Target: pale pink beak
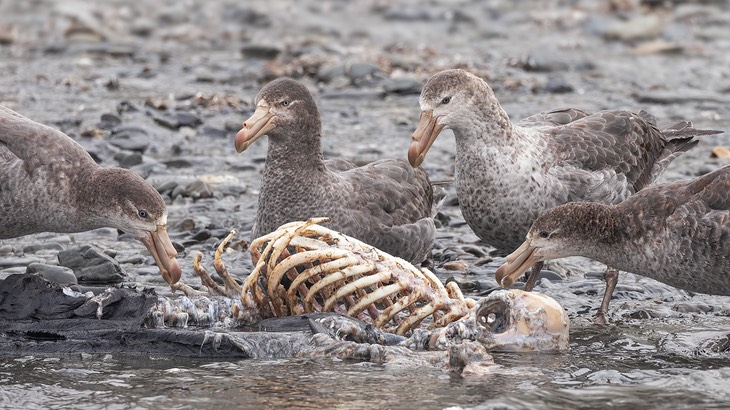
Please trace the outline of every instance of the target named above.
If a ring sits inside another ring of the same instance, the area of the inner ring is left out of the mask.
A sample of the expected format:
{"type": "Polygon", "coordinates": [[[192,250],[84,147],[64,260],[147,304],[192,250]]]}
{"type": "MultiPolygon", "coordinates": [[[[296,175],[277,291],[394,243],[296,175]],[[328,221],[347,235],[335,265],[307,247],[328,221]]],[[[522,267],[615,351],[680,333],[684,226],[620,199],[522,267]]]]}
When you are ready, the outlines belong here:
{"type": "Polygon", "coordinates": [[[273,122],[275,115],[271,114],[268,107],[263,106],[259,106],[251,117],[243,123],[242,129],[236,134],[235,141],[235,147],[237,152],[240,153],[247,149],[253,142],[277,126],[273,122]]]}
{"type": "Polygon", "coordinates": [[[419,123],[412,137],[412,142],[408,151],[408,159],[410,163],[414,168],[419,166],[425,158],[426,154],[444,127],[444,125],[437,124],[437,117],[433,117],[433,111],[430,110],[421,112],[419,123]]]}
{"type": "Polygon", "coordinates": [[[168,235],[166,225],[158,225],[157,231],[151,232],[141,240],[152,255],[158,267],[163,278],[168,284],[172,285],[178,282],[181,277],[181,269],[176,259],[177,253],[168,235]]]}
{"type": "Polygon", "coordinates": [[[537,248],[532,247],[529,240],[527,240],[517,249],[512,253],[506,257],[506,262],[497,269],[496,274],[496,281],[503,287],[507,287],[511,285],[533,265],[542,259],[534,254],[537,248]]]}

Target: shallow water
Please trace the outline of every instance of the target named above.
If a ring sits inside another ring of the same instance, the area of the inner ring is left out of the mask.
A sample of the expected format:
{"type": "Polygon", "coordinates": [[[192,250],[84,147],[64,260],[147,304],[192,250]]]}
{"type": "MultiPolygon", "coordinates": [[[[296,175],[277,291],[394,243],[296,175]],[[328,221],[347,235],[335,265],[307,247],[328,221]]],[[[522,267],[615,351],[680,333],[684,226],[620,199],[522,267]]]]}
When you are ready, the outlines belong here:
{"type": "Polygon", "coordinates": [[[454,407],[494,409],[509,408],[665,408],[671,403],[671,408],[727,408],[730,404],[730,360],[726,357],[694,357],[673,351],[676,347],[660,347],[648,343],[646,336],[658,331],[641,322],[641,326],[621,325],[600,329],[590,326],[572,331],[571,351],[564,354],[494,354],[495,365],[487,375],[458,375],[449,373],[437,367],[363,363],[333,359],[241,360],[230,361],[138,356],[100,355],[6,358],[0,359],[0,405],[5,408],[186,408],[238,407],[249,408],[436,408],[454,407]]]}

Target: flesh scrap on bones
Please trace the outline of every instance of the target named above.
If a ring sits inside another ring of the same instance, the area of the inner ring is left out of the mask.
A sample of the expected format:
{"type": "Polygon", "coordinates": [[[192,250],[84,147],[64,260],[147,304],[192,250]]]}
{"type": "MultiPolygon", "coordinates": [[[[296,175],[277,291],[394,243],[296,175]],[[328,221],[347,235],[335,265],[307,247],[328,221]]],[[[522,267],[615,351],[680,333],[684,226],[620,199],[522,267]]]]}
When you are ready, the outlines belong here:
{"type": "MultiPolygon", "coordinates": [[[[359,319],[385,332],[402,336],[411,333],[411,338],[404,342],[409,347],[443,349],[453,340],[476,340],[488,348],[508,350],[567,350],[569,322],[566,313],[557,302],[539,293],[503,290],[497,291],[478,301],[465,297],[454,282],[445,285],[428,269],[418,269],[409,263],[355,239],[319,225],[327,218],[313,218],[307,221],[288,223],[271,233],[254,240],[249,247],[255,268],[240,286],[230,274],[221,259],[225,246],[237,232],[233,231],[220,243],[215,253],[214,267],[225,286],[218,285],[200,263],[203,255],[195,254],[193,269],[210,292],[230,298],[238,297],[241,302],[230,305],[230,314],[237,323],[253,323],[266,318],[321,312],[333,312],[359,319]]],[[[200,294],[183,282],[172,287],[189,295],[200,294]]]]}

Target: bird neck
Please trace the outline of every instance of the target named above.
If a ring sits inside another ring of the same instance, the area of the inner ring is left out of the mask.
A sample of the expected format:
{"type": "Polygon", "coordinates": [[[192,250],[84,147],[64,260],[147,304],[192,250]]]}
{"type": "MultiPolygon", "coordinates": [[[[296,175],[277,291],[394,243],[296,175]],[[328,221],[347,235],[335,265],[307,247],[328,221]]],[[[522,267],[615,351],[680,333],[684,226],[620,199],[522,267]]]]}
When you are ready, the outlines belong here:
{"type": "Polygon", "coordinates": [[[76,185],[77,189],[73,198],[75,204],[76,216],[79,220],[79,225],[84,225],[84,230],[110,226],[107,210],[113,213],[120,205],[114,200],[119,197],[115,190],[124,189],[124,181],[128,180],[127,174],[132,171],[121,168],[94,167],[85,169],[75,177],[79,181],[76,185]]]}
{"type": "Polygon", "coordinates": [[[321,146],[320,137],[319,133],[307,136],[297,135],[296,141],[292,141],[290,137],[274,138],[270,138],[264,174],[265,177],[270,174],[274,173],[275,175],[286,174],[287,178],[291,178],[306,174],[310,175],[315,172],[325,172],[324,158],[321,146]]]}
{"type": "Polygon", "coordinates": [[[595,238],[596,243],[609,244],[614,244],[626,238],[628,233],[625,219],[622,218],[615,206],[599,203],[586,202],[571,216],[572,221],[571,225],[583,232],[586,237],[595,238]]]}
{"type": "Polygon", "coordinates": [[[631,249],[635,244],[636,238],[640,233],[642,223],[633,216],[628,216],[621,212],[617,206],[605,204],[584,202],[576,205],[569,214],[565,215],[565,234],[577,239],[576,243],[581,243],[581,251],[575,254],[603,262],[610,266],[624,270],[628,267],[628,255],[635,252],[631,249]]]}

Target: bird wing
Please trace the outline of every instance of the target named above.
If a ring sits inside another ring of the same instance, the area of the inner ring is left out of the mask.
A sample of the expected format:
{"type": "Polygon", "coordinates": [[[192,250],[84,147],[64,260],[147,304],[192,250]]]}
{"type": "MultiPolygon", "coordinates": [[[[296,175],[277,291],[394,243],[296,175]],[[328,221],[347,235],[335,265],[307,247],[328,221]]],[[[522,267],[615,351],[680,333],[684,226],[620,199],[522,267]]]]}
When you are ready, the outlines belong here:
{"type": "Polygon", "coordinates": [[[0,106],[0,157],[5,162],[9,162],[15,159],[22,161],[24,170],[30,174],[43,167],[53,167],[54,163],[64,162],[69,163],[75,167],[94,162],[90,155],[77,143],[72,139],[58,130],[33,121],[5,107],[0,106]]]}
{"type": "Polygon", "coordinates": [[[432,217],[433,197],[433,189],[425,172],[419,168],[414,169],[405,159],[384,159],[341,173],[342,183],[349,185],[351,192],[349,196],[348,213],[340,222],[346,225],[357,225],[350,228],[358,232],[358,237],[362,240],[405,259],[420,262],[430,248],[435,236],[435,227],[432,217]]]}
{"type": "Polygon", "coordinates": [[[590,200],[611,203],[617,203],[650,184],[658,177],[656,163],[678,153],[694,146],[690,137],[668,147],[668,142],[654,124],[653,117],[644,112],[638,114],[627,111],[602,111],[595,114],[583,117],[562,126],[555,127],[547,131],[550,135],[550,143],[556,156],[556,160],[547,173],[562,182],[571,192],[572,200],[590,200]]]}
{"type": "Polygon", "coordinates": [[[515,124],[522,127],[533,127],[537,128],[542,127],[554,127],[568,124],[590,115],[588,112],[575,108],[561,108],[539,113],[522,119],[515,124]]]}

